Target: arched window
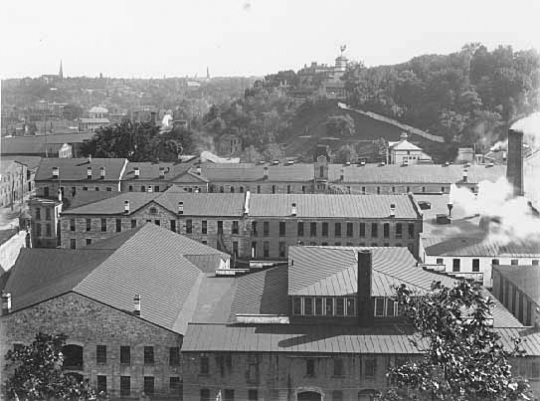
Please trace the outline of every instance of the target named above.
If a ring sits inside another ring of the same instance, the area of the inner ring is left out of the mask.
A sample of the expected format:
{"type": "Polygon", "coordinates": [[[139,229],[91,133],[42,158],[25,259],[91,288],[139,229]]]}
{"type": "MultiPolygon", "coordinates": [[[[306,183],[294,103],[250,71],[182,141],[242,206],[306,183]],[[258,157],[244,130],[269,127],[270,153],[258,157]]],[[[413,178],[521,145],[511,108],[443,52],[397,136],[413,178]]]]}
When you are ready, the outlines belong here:
{"type": "Polygon", "coordinates": [[[63,368],[67,370],[83,370],[83,347],[78,345],[73,344],[69,344],[64,346],[62,351],[64,359],[63,368]]]}

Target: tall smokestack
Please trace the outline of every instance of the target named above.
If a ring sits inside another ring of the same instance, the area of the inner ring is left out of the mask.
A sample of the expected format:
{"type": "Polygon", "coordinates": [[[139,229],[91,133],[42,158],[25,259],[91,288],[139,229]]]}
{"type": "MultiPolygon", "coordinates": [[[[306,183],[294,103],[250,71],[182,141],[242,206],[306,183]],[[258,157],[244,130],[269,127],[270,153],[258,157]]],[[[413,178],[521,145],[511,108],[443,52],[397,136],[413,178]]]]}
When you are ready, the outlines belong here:
{"type": "Polygon", "coordinates": [[[373,309],[371,296],[372,282],[372,250],[361,250],[358,254],[357,277],[357,318],[358,326],[363,327],[370,327],[373,323],[373,317],[374,313],[373,309]]]}
{"type": "Polygon", "coordinates": [[[508,134],[507,172],[507,180],[512,186],[512,191],[513,197],[523,196],[524,192],[523,185],[523,132],[513,129],[509,129],[508,134]]]}
{"type": "Polygon", "coordinates": [[[141,298],[140,294],[136,294],[134,297],[133,304],[133,314],[137,316],[140,316],[141,314],[141,298]]]}

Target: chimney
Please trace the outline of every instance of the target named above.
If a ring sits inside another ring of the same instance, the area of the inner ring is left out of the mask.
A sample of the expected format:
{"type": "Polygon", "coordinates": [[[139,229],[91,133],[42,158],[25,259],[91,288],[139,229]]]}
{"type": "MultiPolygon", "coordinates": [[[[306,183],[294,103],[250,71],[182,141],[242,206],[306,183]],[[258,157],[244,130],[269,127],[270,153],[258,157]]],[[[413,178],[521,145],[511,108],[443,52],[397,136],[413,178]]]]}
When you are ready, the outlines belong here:
{"type": "Polygon", "coordinates": [[[124,203],[124,213],[128,214],[130,211],[130,204],[129,200],[125,200],[124,203]]]}
{"type": "Polygon", "coordinates": [[[395,218],[396,210],[396,206],[395,204],[391,204],[390,207],[390,216],[391,218],[395,218]]]}
{"type": "Polygon", "coordinates": [[[244,205],[244,216],[248,216],[249,214],[250,196],[250,190],[246,191],[244,205]]]}
{"type": "Polygon", "coordinates": [[[87,167],[87,179],[91,179],[92,177],[92,167],[87,167]]]}
{"type": "Polygon", "coordinates": [[[2,297],[1,295],[2,301],[2,315],[6,315],[10,313],[11,313],[11,293],[7,292],[2,292],[2,297]]]}
{"type": "Polygon", "coordinates": [[[88,155],[87,160],[88,163],[91,163],[92,161],[92,155],[88,155]]]}
{"type": "Polygon", "coordinates": [[[463,182],[467,183],[468,181],[468,171],[465,167],[463,170],[463,182]]]}
{"type": "Polygon", "coordinates": [[[160,179],[164,179],[165,177],[165,169],[164,167],[160,167],[159,170],[159,177],[160,179]]]}
{"type": "Polygon", "coordinates": [[[374,313],[373,311],[371,294],[372,282],[372,250],[362,250],[358,253],[357,276],[357,318],[358,326],[363,327],[370,327],[373,323],[373,317],[374,313]]]}
{"type": "Polygon", "coordinates": [[[513,197],[522,196],[524,195],[523,185],[523,132],[511,129],[508,132],[508,142],[507,165],[507,179],[512,187],[512,193],[513,197]]]}
{"type": "Polygon", "coordinates": [[[53,167],[52,170],[52,175],[53,179],[58,179],[59,177],[59,168],[57,167],[53,167]]]}
{"type": "Polygon", "coordinates": [[[268,179],[268,168],[266,165],[264,168],[264,179],[268,179]]]}
{"type": "Polygon", "coordinates": [[[138,179],[140,175],[140,171],[138,167],[134,167],[134,176],[137,180],[138,179]]]}
{"type": "Polygon", "coordinates": [[[57,192],[57,198],[59,202],[62,202],[62,190],[59,188],[57,192]]]}
{"type": "Polygon", "coordinates": [[[100,170],[100,177],[103,181],[105,179],[106,173],[105,167],[101,167],[100,170]]]}
{"type": "Polygon", "coordinates": [[[340,172],[340,181],[344,181],[344,169],[342,168],[340,172]]]}
{"type": "Polygon", "coordinates": [[[297,205],[296,203],[292,203],[291,212],[292,216],[297,216],[297,205]]]}
{"type": "Polygon", "coordinates": [[[150,193],[153,191],[152,188],[151,184],[150,186],[149,184],[147,187],[147,192],[150,193]]]}
{"type": "Polygon", "coordinates": [[[134,297],[134,303],[133,314],[137,316],[140,316],[141,314],[141,296],[138,294],[137,293],[134,297]]]}
{"type": "Polygon", "coordinates": [[[179,201],[178,204],[178,213],[179,215],[183,215],[184,213],[184,203],[181,201],[179,201]]]}

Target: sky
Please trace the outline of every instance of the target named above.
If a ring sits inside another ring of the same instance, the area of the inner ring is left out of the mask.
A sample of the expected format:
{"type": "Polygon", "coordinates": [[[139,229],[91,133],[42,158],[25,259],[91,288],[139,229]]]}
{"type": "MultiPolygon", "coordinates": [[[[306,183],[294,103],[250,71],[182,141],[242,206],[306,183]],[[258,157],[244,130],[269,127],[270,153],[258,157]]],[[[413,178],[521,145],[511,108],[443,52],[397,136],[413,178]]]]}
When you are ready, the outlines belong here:
{"type": "Polygon", "coordinates": [[[512,46],[516,49],[540,48],[540,1],[535,0],[383,0],[169,0],[0,0],[0,78],[13,78],[57,73],[62,59],[65,76],[91,76],[159,78],[163,77],[204,76],[208,66],[211,76],[259,76],[287,69],[297,70],[314,61],[332,65],[341,45],[347,45],[345,55],[352,60],[362,61],[368,66],[400,63],[422,54],[446,54],[457,51],[466,43],[481,42],[491,50],[500,44],[512,46]]]}

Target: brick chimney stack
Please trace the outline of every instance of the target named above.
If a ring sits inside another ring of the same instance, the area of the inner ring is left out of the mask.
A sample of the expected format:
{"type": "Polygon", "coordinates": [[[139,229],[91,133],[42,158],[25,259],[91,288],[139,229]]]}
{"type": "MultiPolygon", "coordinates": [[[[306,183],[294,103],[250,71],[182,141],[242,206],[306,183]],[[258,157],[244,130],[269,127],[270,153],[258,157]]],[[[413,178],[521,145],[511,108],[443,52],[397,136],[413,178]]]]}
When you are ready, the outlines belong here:
{"type": "Polygon", "coordinates": [[[523,196],[524,192],[523,185],[523,132],[511,129],[509,129],[508,134],[507,170],[507,174],[506,174],[508,182],[512,185],[512,197],[523,196]]]}
{"type": "Polygon", "coordinates": [[[87,167],[87,179],[92,179],[92,167],[87,167]]]}
{"type": "Polygon", "coordinates": [[[10,313],[11,313],[11,293],[7,292],[2,292],[1,300],[2,304],[2,315],[6,315],[10,313]]]}
{"type": "Polygon", "coordinates": [[[140,316],[141,314],[141,296],[138,294],[137,293],[134,297],[134,305],[133,314],[137,316],[140,316]]]}
{"type": "Polygon", "coordinates": [[[372,250],[362,250],[358,252],[357,279],[357,318],[358,326],[363,327],[370,327],[373,323],[373,308],[371,295],[372,291],[372,250]]]}

